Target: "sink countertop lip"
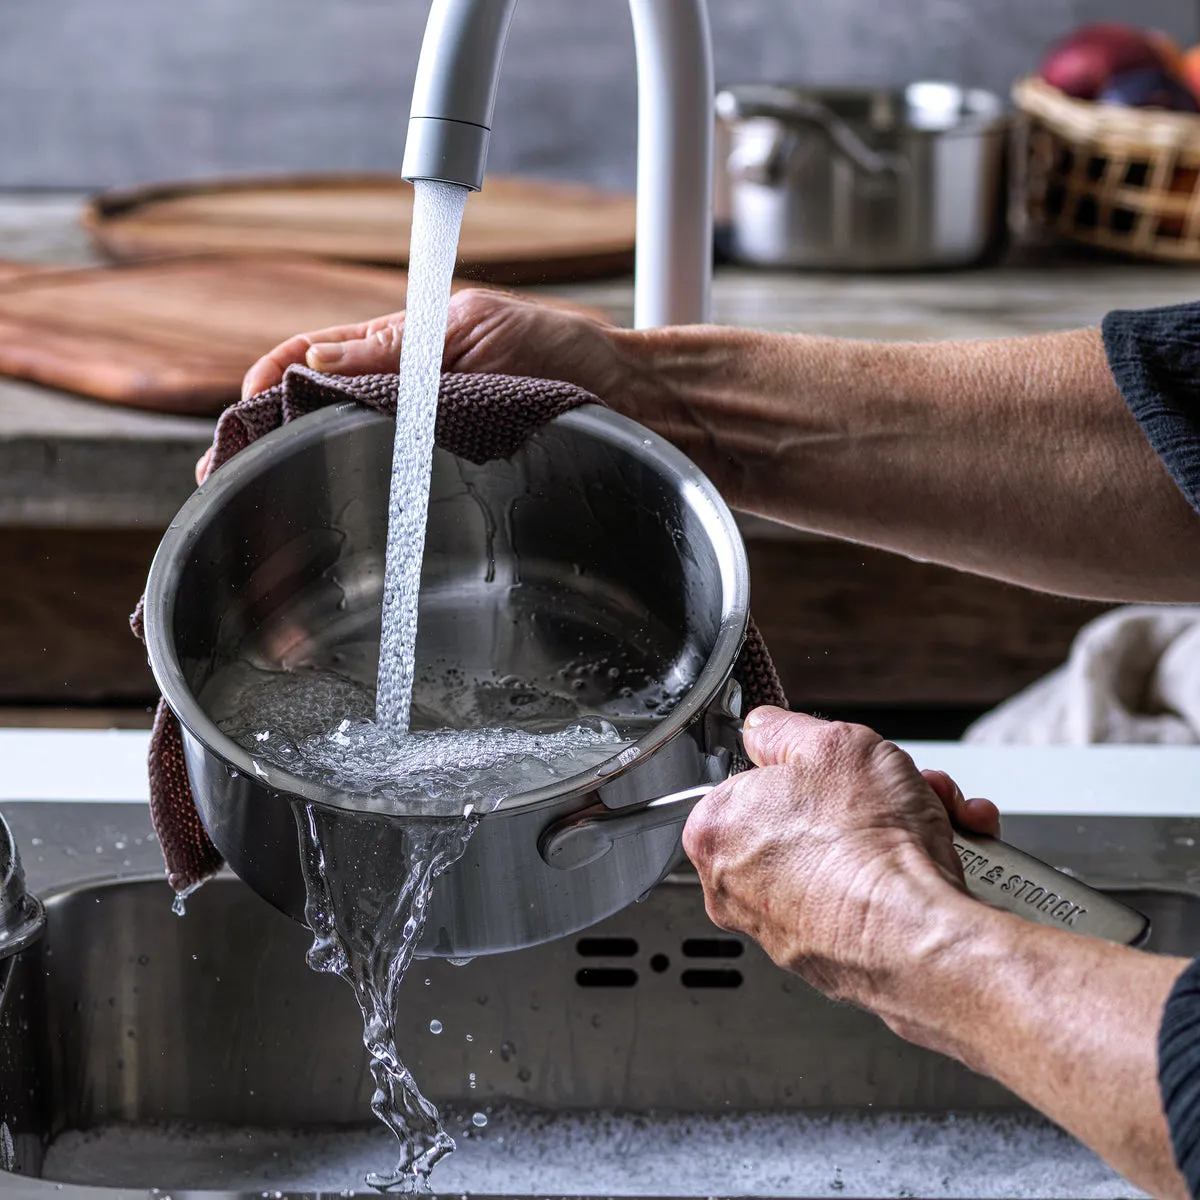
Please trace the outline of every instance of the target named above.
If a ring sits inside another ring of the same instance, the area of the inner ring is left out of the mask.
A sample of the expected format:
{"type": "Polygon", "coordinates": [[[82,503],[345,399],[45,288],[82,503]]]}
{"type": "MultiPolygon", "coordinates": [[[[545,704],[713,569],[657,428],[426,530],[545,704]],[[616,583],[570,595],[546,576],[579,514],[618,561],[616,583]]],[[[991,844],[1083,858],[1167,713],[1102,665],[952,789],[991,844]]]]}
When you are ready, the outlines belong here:
{"type": "MultiPolygon", "coordinates": [[[[907,741],[901,743],[921,768],[939,768],[953,775],[968,795],[984,795],[996,801],[1004,815],[1200,817],[1200,746],[977,746],[953,742],[907,741]]],[[[148,800],[146,761],[150,732],[137,730],[26,729],[0,729],[0,804],[51,802],[145,805],[148,800]]]]}
{"type": "MultiPolygon", "coordinates": [[[[882,340],[991,337],[1055,331],[1096,324],[1110,307],[1152,307],[1194,299],[1200,292],[1200,269],[1064,258],[1049,266],[1007,265],[952,272],[886,275],[813,273],[722,266],[716,271],[713,294],[713,320],[726,325],[882,340]]],[[[210,441],[213,421],[128,410],[0,377],[0,525],[164,529],[193,487],[191,466],[210,441]]],[[[86,265],[99,261],[78,221],[84,198],[77,194],[0,191],[0,258],[61,265],[86,265]]],[[[598,307],[622,325],[632,322],[632,280],[619,279],[544,288],[545,293],[598,307]]],[[[755,537],[791,537],[790,533],[758,521],[744,526],[755,537]]]]}

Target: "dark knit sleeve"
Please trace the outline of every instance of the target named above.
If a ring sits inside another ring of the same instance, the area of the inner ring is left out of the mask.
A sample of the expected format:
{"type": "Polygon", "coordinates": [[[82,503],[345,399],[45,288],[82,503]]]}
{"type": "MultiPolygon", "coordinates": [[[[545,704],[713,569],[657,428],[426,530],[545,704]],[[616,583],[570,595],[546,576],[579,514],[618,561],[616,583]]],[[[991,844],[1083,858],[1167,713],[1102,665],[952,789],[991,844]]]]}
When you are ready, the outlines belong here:
{"type": "Polygon", "coordinates": [[[1193,1197],[1200,1197],[1200,959],[1196,959],[1181,975],[1172,991],[1165,1008],[1159,1034],[1159,1083],[1175,1159],[1193,1197]]]}
{"type": "Polygon", "coordinates": [[[1139,311],[1115,311],[1106,315],[1101,327],[1108,361],[1122,395],[1150,443],[1193,508],[1200,512],[1200,302],[1139,311]]]}

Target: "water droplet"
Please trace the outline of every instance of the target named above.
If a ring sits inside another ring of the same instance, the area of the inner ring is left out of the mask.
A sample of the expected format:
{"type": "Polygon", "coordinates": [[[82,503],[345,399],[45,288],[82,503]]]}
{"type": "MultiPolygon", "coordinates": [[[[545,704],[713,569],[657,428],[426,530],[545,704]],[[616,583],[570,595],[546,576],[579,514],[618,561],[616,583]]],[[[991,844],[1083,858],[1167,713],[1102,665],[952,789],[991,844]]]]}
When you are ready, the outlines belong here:
{"type": "Polygon", "coordinates": [[[506,1062],[511,1061],[515,1055],[516,1051],[515,1044],[510,1041],[506,1041],[501,1044],[500,1051],[501,1059],[506,1062]]]}
{"type": "Polygon", "coordinates": [[[518,1080],[523,1083],[528,1083],[531,1079],[532,1075],[531,1070],[527,1067],[521,1067],[517,1073],[518,1080]]]}
{"type": "Polygon", "coordinates": [[[479,1128],[485,1127],[488,1123],[488,1117],[482,1112],[477,1111],[472,1116],[472,1123],[479,1128]]]}
{"type": "Polygon", "coordinates": [[[443,1030],[443,1023],[436,1019],[430,1020],[429,1028],[431,1033],[435,1035],[441,1034],[443,1030]]]}
{"type": "Polygon", "coordinates": [[[474,1041],[473,1035],[469,1033],[465,1035],[465,1040],[469,1043],[474,1041]]]}

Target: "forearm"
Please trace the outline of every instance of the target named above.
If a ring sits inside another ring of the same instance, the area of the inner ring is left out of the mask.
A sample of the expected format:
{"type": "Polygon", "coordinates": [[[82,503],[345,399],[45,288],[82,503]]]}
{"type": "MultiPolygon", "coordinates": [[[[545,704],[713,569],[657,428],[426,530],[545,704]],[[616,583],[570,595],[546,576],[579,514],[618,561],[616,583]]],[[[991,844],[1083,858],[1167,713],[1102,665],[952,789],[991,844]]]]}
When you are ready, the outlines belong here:
{"type": "Polygon", "coordinates": [[[1124,1176],[1156,1196],[1187,1197],[1186,1187],[1174,1163],[1158,1085],[1157,1034],[1166,999],[1187,961],[1148,954],[1032,924],[989,909],[963,895],[948,905],[939,903],[935,920],[945,935],[928,939],[920,970],[895,971],[879,994],[867,1001],[900,1035],[957,1057],[973,1069],[992,1076],[1090,1146],[1124,1176]]]}
{"type": "Polygon", "coordinates": [[[890,344],[776,335],[706,327],[616,334],[635,383],[626,409],[668,437],[707,470],[734,506],[802,528],[859,541],[1022,584],[1070,594],[1117,599],[1200,600],[1200,522],[1146,441],[1116,389],[1097,330],[1030,338],[958,343],[890,344]]]}

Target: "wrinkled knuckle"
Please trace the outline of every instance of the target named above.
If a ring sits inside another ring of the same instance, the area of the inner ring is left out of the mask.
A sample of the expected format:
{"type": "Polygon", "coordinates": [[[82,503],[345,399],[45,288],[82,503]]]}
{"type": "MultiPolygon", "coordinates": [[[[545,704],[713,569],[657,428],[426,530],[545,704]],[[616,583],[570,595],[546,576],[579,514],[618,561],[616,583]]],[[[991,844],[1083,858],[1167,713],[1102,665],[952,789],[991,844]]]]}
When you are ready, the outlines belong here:
{"type": "MultiPolygon", "coordinates": [[[[914,776],[920,775],[915,763],[909,754],[891,741],[876,737],[875,744],[868,749],[874,763],[883,766],[896,766],[910,773],[914,776]]],[[[952,780],[942,772],[943,776],[954,786],[952,780]]]]}
{"type": "Polygon", "coordinates": [[[869,763],[887,743],[872,729],[863,725],[848,723],[842,723],[839,739],[839,750],[843,759],[862,765],[869,763]]]}
{"type": "Polygon", "coordinates": [[[826,765],[834,765],[843,761],[856,750],[858,741],[857,732],[858,727],[844,721],[832,721],[825,724],[816,734],[815,747],[817,757],[826,765]]]}
{"type": "Polygon", "coordinates": [[[402,328],[399,322],[390,321],[376,329],[371,336],[375,343],[382,349],[389,352],[399,351],[402,339],[402,328]]]}
{"type": "Polygon", "coordinates": [[[455,318],[463,324],[470,325],[481,323],[491,315],[502,301],[502,297],[495,293],[481,288],[471,288],[455,294],[452,304],[455,318]]]}

